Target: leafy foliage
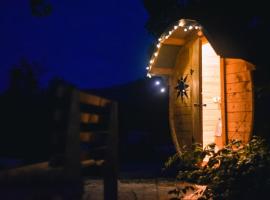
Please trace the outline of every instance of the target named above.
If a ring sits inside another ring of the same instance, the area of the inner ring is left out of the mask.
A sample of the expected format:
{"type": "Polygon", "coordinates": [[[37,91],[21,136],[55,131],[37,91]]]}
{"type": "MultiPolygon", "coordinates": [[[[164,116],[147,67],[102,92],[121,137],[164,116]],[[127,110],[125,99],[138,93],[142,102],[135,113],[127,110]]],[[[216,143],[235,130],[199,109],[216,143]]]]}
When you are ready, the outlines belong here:
{"type": "MultiPolygon", "coordinates": [[[[232,141],[222,149],[215,151],[215,144],[211,144],[202,149],[200,145],[196,144],[190,149],[185,148],[181,155],[173,156],[165,163],[165,167],[170,167],[173,163],[177,163],[180,170],[178,171],[177,178],[180,181],[185,181],[196,184],[207,185],[207,187],[204,193],[200,198],[201,200],[208,199],[255,199],[263,199],[268,195],[267,193],[270,188],[270,152],[264,140],[258,137],[254,136],[248,144],[244,145],[241,141],[235,140],[232,141]],[[208,162],[203,161],[204,158],[208,158],[208,162]]],[[[175,196],[176,199],[180,199],[184,189],[185,191],[189,188],[184,188],[180,190],[171,191],[175,196]]]]}
{"type": "MultiPolygon", "coordinates": [[[[196,20],[205,26],[205,24],[213,26],[223,26],[229,27],[235,31],[235,29],[243,30],[241,29],[246,28],[252,29],[253,28],[267,29],[269,21],[268,13],[265,11],[264,7],[268,5],[263,1],[259,3],[255,4],[251,1],[238,0],[237,3],[233,0],[220,1],[212,0],[142,0],[143,4],[149,15],[146,25],[147,30],[154,36],[157,38],[165,31],[167,27],[178,20],[182,18],[187,18],[196,20]],[[239,10],[243,9],[242,8],[245,4],[245,10],[239,16],[239,10]],[[233,21],[235,23],[230,23],[233,21]]],[[[223,31],[229,32],[229,30],[223,29],[223,31]]]]}
{"type": "Polygon", "coordinates": [[[31,11],[33,16],[40,17],[44,17],[50,15],[52,11],[52,7],[51,3],[46,0],[30,0],[31,11]]]}
{"type": "Polygon", "coordinates": [[[50,123],[52,114],[51,113],[52,106],[50,103],[51,96],[48,90],[45,90],[40,87],[39,83],[44,71],[42,66],[34,62],[30,62],[26,59],[22,59],[19,63],[13,66],[10,71],[10,81],[8,89],[4,93],[0,95],[0,119],[1,123],[0,134],[0,157],[10,158],[9,160],[4,162],[2,168],[7,168],[10,166],[14,166],[47,160],[51,151],[49,143],[50,137],[50,123]]]}

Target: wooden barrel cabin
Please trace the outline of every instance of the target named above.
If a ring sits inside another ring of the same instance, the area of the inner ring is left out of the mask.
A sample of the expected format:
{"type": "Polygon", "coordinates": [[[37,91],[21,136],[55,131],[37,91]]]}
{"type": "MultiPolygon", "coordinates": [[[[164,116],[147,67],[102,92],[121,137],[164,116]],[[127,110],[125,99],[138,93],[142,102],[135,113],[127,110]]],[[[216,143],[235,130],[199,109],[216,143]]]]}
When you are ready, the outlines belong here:
{"type": "Polygon", "coordinates": [[[181,19],[178,23],[173,26],[160,37],[154,52],[149,63],[147,77],[160,76],[167,80],[169,95],[169,118],[172,138],[177,150],[180,150],[183,145],[189,146],[194,142],[200,143],[204,146],[214,141],[220,148],[230,140],[235,139],[239,139],[246,143],[251,138],[253,126],[254,106],[253,92],[254,93],[252,74],[255,67],[253,64],[241,58],[232,58],[225,55],[215,43],[210,42],[211,38],[202,26],[194,20],[181,19]]]}

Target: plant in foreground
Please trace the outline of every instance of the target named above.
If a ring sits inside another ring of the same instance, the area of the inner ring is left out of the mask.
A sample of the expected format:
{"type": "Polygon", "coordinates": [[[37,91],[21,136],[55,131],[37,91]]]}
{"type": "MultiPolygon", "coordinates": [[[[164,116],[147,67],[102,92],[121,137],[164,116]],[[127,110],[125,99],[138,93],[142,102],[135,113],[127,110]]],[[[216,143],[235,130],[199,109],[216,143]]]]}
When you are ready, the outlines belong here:
{"type": "MultiPolygon", "coordinates": [[[[165,168],[170,168],[173,164],[177,164],[178,168],[177,179],[180,181],[207,186],[203,193],[199,198],[200,200],[211,199],[224,199],[228,200],[241,199],[265,199],[270,191],[270,151],[264,139],[254,136],[249,143],[245,144],[238,140],[233,140],[223,148],[217,151],[215,151],[216,144],[210,144],[203,149],[200,144],[194,144],[190,149],[184,147],[182,152],[171,156],[165,164],[165,168]],[[204,162],[207,157],[208,162],[204,162]]],[[[188,190],[194,190],[193,186],[188,185],[182,188],[177,188],[169,192],[174,197],[171,199],[181,199],[186,194],[188,190]]]]}

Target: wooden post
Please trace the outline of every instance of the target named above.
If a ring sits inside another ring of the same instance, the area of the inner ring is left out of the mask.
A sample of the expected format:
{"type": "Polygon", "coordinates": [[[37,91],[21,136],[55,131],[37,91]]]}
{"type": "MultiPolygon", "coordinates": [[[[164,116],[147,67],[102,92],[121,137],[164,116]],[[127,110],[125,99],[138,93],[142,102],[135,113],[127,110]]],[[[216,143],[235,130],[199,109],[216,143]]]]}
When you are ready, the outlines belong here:
{"type": "Polygon", "coordinates": [[[224,58],[220,58],[220,67],[221,85],[221,116],[222,122],[222,141],[223,145],[229,144],[228,143],[227,124],[227,108],[226,91],[226,71],[225,60],[224,58]]]}
{"type": "Polygon", "coordinates": [[[72,196],[69,196],[70,199],[81,199],[83,192],[83,183],[81,178],[81,174],[80,151],[80,112],[79,95],[79,91],[72,87],[69,88],[70,92],[70,102],[68,110],[67,126],[66,135],[65,156],[64,171],[64,178],[67,182],[66,183],[68,187],[67,190],[72,190],[72,196]]]}
{"type": "Polygon", "coordinates": [[[110,132],[108,138],[108,144],[107,148],[105,164],[104,171],[104,200],[117,200],[118,198],[118,115],[117,110],[118,112],[118,106],[116,102],[112,102],[111,108],[110,121],[110,132]]]}
{"type": "Polygon", "coordinates": [[[50,187],[56,188],[61,198],[66,199],[68,195],[68,199],[80,199],[83,193],[83,187],[80,170],[81,170],[80,157],[80,142],[79,138],[80,128],[80,112],[79,95],[79,91],[70,85],[58,84],[54,95],[53,104],[55,108],[53,115],[53,120],[52,133],[56,135],[51,136],[53,141],[52,152],[52,157],[50,161],[49,166],[57,169],[52,169],[52,171],[55,175],[53,180],[55,183],[50,187]]]}
{"type": "Polygon", "coordinates": [[[79,93],[76,89],[72,88],[71,87],[70,106],[68,115],[67,130],[66,142],[65,153],[65,169],[69,177],[75,180],[79,180],[80,178],[80,114],[79,97],[79,93]]]}

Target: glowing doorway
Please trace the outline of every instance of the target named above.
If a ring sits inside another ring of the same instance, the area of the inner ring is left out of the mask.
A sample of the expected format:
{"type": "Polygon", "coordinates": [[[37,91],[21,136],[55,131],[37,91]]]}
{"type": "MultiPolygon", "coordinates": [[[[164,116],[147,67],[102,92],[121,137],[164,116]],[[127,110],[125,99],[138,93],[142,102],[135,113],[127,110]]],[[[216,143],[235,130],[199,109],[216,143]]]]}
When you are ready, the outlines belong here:
{"type": "Polygon", "coordinates": [[[202,117],[203,139],[203,146],[204,148],[207,144],[215,142],[219,148],[222,146],[222,141],[221,112],[221,108],[220,104],[221,96],[221,85],[220,80],[221,82],[220,71],[220,58],[215,52],[211,45],[208,43],[202,44],[202,105],[203,103],[202,112],[202,117]]]}

